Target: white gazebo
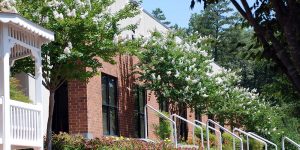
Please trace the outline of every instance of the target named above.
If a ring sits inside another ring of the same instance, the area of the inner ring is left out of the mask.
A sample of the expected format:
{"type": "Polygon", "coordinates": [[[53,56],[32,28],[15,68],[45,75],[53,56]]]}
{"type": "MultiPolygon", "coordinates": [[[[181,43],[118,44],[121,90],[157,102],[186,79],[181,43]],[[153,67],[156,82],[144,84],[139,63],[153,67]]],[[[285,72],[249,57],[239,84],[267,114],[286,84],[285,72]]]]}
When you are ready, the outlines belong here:
{"type": "Polygon", "coordinates": [[[37,25],[15,13],[10,13],[0,12],[0,145],[0,149],[6,150],[22,148],[26,148],[43,149],[43,135],[42,130],[43,126],[42,122],[43,118],[42,102],[42,80],[41,47],[44,44],[54,40],[54,33],[37,25]],[[25,58],[26,57],[31,57],[35,62],[35,100],[30,104],[16,101],[10,99],[10,66],[13,65],[13,62],[19,59],[25,58]]]}

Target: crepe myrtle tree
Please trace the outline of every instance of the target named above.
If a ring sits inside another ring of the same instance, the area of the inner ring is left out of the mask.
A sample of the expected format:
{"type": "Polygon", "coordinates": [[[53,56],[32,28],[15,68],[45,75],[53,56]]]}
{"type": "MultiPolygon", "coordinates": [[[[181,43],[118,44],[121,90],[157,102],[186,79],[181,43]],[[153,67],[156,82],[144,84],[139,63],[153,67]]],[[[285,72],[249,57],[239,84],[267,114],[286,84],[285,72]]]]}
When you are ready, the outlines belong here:
{"type": "MultiPolygon", "coordinates": [[[[129,47],[132,48],[134,42],[129,40],[124,40],[120,41],[118,36],[123,30],[127,30],[135,27],[135,24],[129,25],[121,29],[118,25],[118,21],[131,17],[133,17],[140,12],[138,3],[129,3],[117,12],[111,12],[110,7],[114,1],[112,0],[51,0],[36,1],[28,0],[17,0],[17,8],[20,14],[27,18],[44,27],[55,32],[55,41],[52,42],[42,47],[43,69],[42,75],[44,79],[42,84],[50,91],[49,104],[49,115],[47,127],[47,135],[46,140],[48,150],[51,150],[52,118],[55,100],[54,99],[55,92],[66,80],[79,80],[86,81],[98,73],[98,69],[102,66],[101,59],[107,62],[114,63],[112,58],[116,53],[121,52],[129,47]]],[[[27,60],[16,62],[14,68],[15,72],[23,71],[31,74],[33,73],[32,60],[26,59],[27,60]]]]}
{"type": "Polygon", "coordinates": [[[145,43],[142,45],[143,49],[137,53],[140,63],[135,67],[139,68],[137,73],[141,74],[139,80],[143,81],[146,88],[150,90],[154,91],[157,96],[159,101],[168,101],[173,102],[175,101],[181,103],[189,104],[193,103],[194,97],[206,97],[206,90],[202,83],[203,78],[200,76],[210,69],[207,64],[208,64],[213,60],[209,60],[207,54],[206,50],[191,49],[191,46],[187,43],[183,42],[173,34],[169,34],[165,36],[155,31],[152,36],[144,39],[145,43]],[[203,63],[196,63],[201,62],[203,63]]]}
{"type": "Polygon", "coordinates": [[[242,78],[237,75],[237,71],[228,70],[221,67],[216,67],[211,58],[210,43],[212,38],[208,37],[200,37],[196,34],[191,36],[187,39],[180,39],[176,37],[176,33],[169,33],[165,35],[156,32],[149,38],[144,39],[143,49],[136,53],[141,62],[136,66],[136,72],[140,74],[139,79],[145,88],[155,92],[159,102],[166,101],[177,104],[185,104],[203,114],[213,114],[218,121],[228,122],[231,126],[242,127],[267,135],[272,135],[275,126],[270,120],[275,120],[278,115],[277,107],[269,104],[257,93],[255,89],[252,90],[241,87],[239,83],[242,78]]]}

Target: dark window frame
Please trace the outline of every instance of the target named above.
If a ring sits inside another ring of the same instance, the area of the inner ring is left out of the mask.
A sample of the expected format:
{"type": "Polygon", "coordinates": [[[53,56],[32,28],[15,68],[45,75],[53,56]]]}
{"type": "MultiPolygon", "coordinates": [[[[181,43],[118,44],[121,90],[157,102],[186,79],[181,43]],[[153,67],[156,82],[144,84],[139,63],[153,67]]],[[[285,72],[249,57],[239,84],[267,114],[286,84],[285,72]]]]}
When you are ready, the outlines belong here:
{"type": "Polygon", "coordinates": [[[137,118],[135,118],[137,125],[137,136],[140,138],[144,138],[145,136],[145,131],[144,131],[144,135],[143,136],[141,131],[142,129],[141,125],[143,122],[144,126],[144,128],[145,130],[145,119],[146,119],[145,117],[144,108],[147,102],[147,90],[144,88],[137,86],[136,85],[134,93],[135,92],[134,96],[135,94],[134,100],[135,98],[135,114],[136,112],[135,117],[137,118]],[[141,96],[140,98],[140,92],[144,93],[143,94],[142,98],[144,106],[141,106],[140,105],[141,96]],[[141,123],[141,119],[142,117],[144,121],[142,122],[141,123]],[[142,107],[142,111],[140,108],[142,107]]]}
{"type": "MultiPolygon", "coordinates": [[[[104,131],[104,122],[102,123],[103,129],[103,133],[104,135],[113,136],[118,136],[119,134],[118,108],[118,103],[119,105],[118,98],[118,81],[116,77],[103,73],[101,73],[101,88],[103,87],[103,78],[105,77],[106,98],[105,100],[103,97],[103,92],[102,95],[102,114],[103,116],[104,108],[106,109],[106,119],[107,131],[104,131]],[[110,80],[114,80],[115,92],[114,94],[115,98],[115,102],[114,100],[115,105],[111,105],[110,103],[109,96],[109,91],[110,93],[109,86],[110,80]],[[116,130],[115,132],[116,134],[111,133],[112,128],[111,123],[111,117],[110,119],[111,114],[111,110],[115,112],[115,126],[116,130]],[[106,101],[106,103],[103,102],[106,101]]],[[[102,117],[102,121],[104,121],[103,119],[102,117]]],[[[100,90],[104,91],[102,89],[100,90]]]]}

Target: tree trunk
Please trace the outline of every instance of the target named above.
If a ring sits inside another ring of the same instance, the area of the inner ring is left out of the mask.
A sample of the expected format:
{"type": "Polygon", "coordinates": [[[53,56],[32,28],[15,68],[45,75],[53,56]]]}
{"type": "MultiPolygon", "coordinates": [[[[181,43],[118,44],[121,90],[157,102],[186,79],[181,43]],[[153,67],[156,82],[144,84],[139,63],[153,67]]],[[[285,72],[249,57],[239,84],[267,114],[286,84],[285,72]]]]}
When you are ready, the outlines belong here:
{"type": "Polygon", "coordinates": [[[53,117],[54,105],[55,101],[54,97],[55,95],[55,90],[50,90],[49,103],[49,114],[47,126],[47,131],[46,140],[47,150],[52,150],[52,123],[53,117]]]}

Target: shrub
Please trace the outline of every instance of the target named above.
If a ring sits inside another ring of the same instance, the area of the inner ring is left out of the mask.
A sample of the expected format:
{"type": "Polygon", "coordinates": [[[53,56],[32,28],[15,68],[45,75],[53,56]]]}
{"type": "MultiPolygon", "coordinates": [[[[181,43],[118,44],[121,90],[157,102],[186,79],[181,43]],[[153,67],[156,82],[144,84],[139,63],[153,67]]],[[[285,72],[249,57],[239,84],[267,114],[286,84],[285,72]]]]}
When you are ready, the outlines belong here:
{"type": "MultiPolygon", "coordinates": [[[[222,134],[222,139],[223,143],[222,147],[223,145],[223,150],[232,150],[233,148],[233,139],[235,139],[235,145],[236,147],[240,147],[240,145],[241,145],[239,140],[236,138],[235,138],[230,134],[225,132],[225,133],[222,134]]],[[[246,140],[242,139],[243,140],[243,144],[246,142],[244,141],[246,140]]]]}
{"type": "Polygon", "coordinates": [[[264,146],[265,145],[261,143],[256,140],[255,140],[251,138],[249,139],[250,149],[257,150],[263,150],[264,146]]]}
{"type": "MultiPolygon", "coordinates": [[[[167,120],[162,118],[161,117],[158,125],[155,124],[153,125],[155,132],[154,132],[156,136],[160,138],[162,140],[166,140],[164,139],[170,138],[171,133],[171,129],[170,122],[167,120]]],[[[162,112],[167,116],[168,116],[170,115],[166,112],[162,112]]]]}
{"type": "Polygon", "coordinates": [[[53,143],[53,150],[84,150],[85,148],[85,140],[82,136],[78,135],[76,135],[72,136],[66,133],[59,133],[61,134],[53,135],[52,145],[53,143]]]}
{"type": "Polygon", "coordinates": [[[59,133],[61,134],[53,135],[53,143],[52,141],[53,146],[53,150],[143,150],[147,149],[164,150],[175,150],[174,145],[173,145],[169,142],[161,141],[157,143],[151,143],[147,142],[137,139],[133,139],[121,137],[116,137],[108,136],[101,138],[97,138],[89,140],[88,139],[84,139],[82,136],[78,135],[70,135],[66,133],[59,133]]]}
{"type": "Polygon", "coordinates": [[[15,78],[11,77],[10,80],[10,93],[11,99],[27,103],[30,103],[31,102],[29,98],[26,96],[25,95],[22,90],[19,83],[19,82],[20,81],[15,78]]]}
{"type": "MultiPolygon", "coordinates": [[[[214,134],[210,132],[209,135],[209,139],[211,148],[215,148],[213,147],[218,145],[217,140],[217,136],[214,134]]],[[[195,136],[200,139],[199,143],[201,143],[201,132],[199,128],[195,128],[195,136]]],[[[207,135],[206,128],[203,128],[203,135],[204,141],[207,141],[207,135]]]]}

